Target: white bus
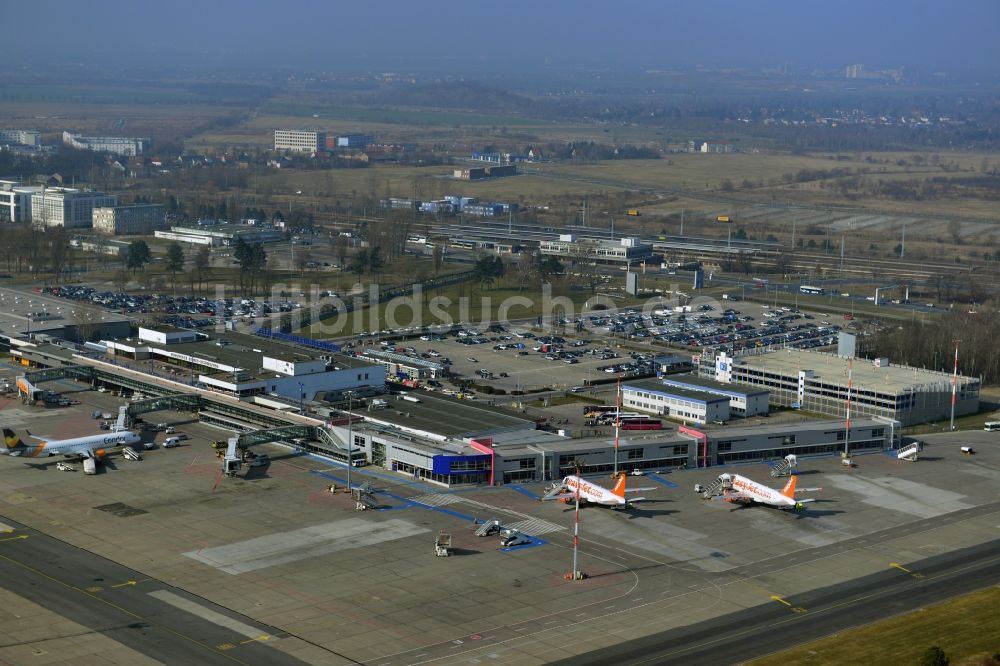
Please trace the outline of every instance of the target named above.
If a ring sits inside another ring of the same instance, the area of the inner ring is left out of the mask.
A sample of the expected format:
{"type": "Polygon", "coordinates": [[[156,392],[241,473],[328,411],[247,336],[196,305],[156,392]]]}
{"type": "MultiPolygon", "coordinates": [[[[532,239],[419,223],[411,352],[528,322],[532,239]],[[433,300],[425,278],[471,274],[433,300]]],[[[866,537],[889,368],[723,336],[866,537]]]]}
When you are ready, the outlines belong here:
{"type": "Polygon", "coordinates": [[[986,422],[984,425],[984,431],[1000,431],[1000,421],[994,421],[992,422],[986,422]]]}
{"type": "Polygon", "coordinates": [[[799,289],[800,293],[807,294],[817,295],[821,295],[825,294],[825,289],[820,287],[806,285],[802,285],[799,289]]]}

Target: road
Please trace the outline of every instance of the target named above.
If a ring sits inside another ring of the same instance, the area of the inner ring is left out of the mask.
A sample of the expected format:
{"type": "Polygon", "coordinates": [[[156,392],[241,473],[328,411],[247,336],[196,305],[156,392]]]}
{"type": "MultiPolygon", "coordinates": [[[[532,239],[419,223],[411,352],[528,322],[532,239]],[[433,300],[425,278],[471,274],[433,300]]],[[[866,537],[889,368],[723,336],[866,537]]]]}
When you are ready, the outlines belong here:
{"type": "MultiPolygon", "coordinates": [[[[213,664],[298,664],[302,662],[269,645],[287,638],[287,634],[144,575],[136,571],[0,516],[3,523],[15,528],[15,532],[0,534],[0,577],[6,590],[162,663],[213,664]]],[[[345,659],[331,652],[331,663],[346,663],[345,659]]],[[[73,640],[53,632],[52,639],[73,640]]]]}
{"type": "Polygon", "coordinates": [[[733,664],[786,649],[804,641],[829,635],[913,610],[925,605],[1000,583],[1000,539],[976,546],[954,551],[844,583],[717,618],[691,626],[669,630],[558,662],[564,666],[608,665],[712,665],[733,664]]]}

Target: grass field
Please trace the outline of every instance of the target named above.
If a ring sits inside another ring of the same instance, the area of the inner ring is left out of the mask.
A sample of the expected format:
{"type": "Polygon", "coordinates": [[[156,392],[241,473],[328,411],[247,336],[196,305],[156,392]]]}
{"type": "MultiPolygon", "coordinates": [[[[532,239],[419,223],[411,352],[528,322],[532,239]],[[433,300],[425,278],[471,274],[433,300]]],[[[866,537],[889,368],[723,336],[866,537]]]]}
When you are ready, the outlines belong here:
{"type": "Polygon", "coordinates": [[[897,666],[903,664],[919,664],[923,654],[931,645],[941,647],[951,660],[951,665],[976,664],[974,657],[1000,654],[1000,613],[994,612],[1000,602],[1000,588],[993,587],[846,633],[832,636],[763,658],[748,662],[746,666],[787,666],[791,664],[814,666],[841,666],[847,664],[864,664],[868,666],[897,666]]]}

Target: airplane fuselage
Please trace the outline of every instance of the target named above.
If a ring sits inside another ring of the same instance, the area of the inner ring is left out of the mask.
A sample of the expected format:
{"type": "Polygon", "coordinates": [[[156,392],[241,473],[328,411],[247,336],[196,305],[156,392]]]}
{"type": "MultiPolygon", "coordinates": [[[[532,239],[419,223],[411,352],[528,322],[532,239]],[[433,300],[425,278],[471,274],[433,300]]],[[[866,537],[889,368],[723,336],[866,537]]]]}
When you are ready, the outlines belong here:
{"type": "Polygon", "coordinates": [[[597,485],[591,483],[574,475],[566,476],[563,483],[571,495],[564,499],[570,501],[575,497],[578,487],[581,500],[591,503],[614,507],[626,505],[626,501],[624,497],[617,495],[612,491],[597,485]]]}
{"type": "Polygon", "coordinates": [[[130,431],[112,433],[86,436],[61,440],[41,441],[35,446],[27,445],[21,450],[10,450],[11,455],[35,458],[39,457],[59,455],[91,457],[95,455],[99,457],[105,449],[124,446],[140,442],[140,436],[130,431]]]}
{"type": "MultiPolygon", "coordinates": [[[[730,480],[734,494],[730,497],[726,497],[729,501],[745,503],[755,503],[778,507],[795,507],[797,503],[795,499],[784,494],[780,491],[760,484],[738,474],[732,474],[730,480]]],[[[790,483],[793,489],[795,484],[790,483]]]]}

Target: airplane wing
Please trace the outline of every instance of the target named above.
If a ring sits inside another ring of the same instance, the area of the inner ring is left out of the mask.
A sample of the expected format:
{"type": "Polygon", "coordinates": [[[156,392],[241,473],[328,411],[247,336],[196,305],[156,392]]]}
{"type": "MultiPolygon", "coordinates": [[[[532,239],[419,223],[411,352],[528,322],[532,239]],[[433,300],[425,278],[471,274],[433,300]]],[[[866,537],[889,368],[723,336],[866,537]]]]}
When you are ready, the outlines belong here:
{"type": "Polygon", "coordinates": [[[32,439],[34,439],[39,441],[44,440],[48,441],[48,440],[52,439],[46,436],[40,436],[32,434],[29,430],[25,430],[26,436],[32,439]]]}
{"type": "Polygon", "coordinates": [[[823,488],[821,487],[813,487],[811,488],[803,488],[799,489],[797,488],[795,492],[797,493],[804,492],[818,492],[823,490],[823,488]]]}
{"type": "Polygon", "coordinates": [[[635,498],[628,498],[625,503],[627,507],[627,505],[631,505],[640,502],[644,501],[648,501],[647,498],[641,497],[637,497],[635,498]]]}
{"type": "Polygon", "coordinates": [[[657,489],[656,487],[641,487],[639,488],[626,488],[623,492],[630,493],[645,491],[653,491],[657,489]]]}
{"type": "Polygon", "coordinates": [[[802,504],[814,502],[817,500],[813,499],[797,499],[795,504],[802,504]]]}

